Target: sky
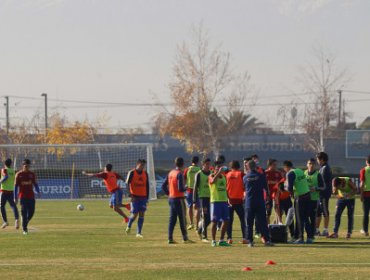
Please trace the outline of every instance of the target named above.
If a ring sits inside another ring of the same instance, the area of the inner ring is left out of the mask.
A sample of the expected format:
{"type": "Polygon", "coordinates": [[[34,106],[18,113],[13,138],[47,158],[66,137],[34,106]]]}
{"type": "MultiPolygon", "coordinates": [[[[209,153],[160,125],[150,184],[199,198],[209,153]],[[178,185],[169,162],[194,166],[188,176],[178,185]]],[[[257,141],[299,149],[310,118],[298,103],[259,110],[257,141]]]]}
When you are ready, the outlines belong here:
{"type": "MultiPolygon", "coordinates": [[[[198,0],[134,0],[130,1],[120,0],[23,0],[0,0],[0,96],[10,96],[10,122],[15,123],[43,110],[43,100],[40,93],[47,93],[49,100],[49,112],[60,112],[72,120],[82,120],[86,118],[92,121],[104,117],[108,127],[141,127],[148,130],[159,108],[155,107],[117,106],[102,105],[97,102],[120,103],[150,103],[155,101],[169,102],[169,84],[177,45],[190,37],[191,26],[201,22],[208,31],[212,42],[216,44],[221,43],[223,50],[230,52],[233,69],[251,74],[251,81],[260,96],[258,103],[290,102],[292,97],[278,97],[291,92],[302,92],[302,86],[296,81],[301,67],[312,60],[312,48],[320,44],[335,55],[339,66],[348,68],[352,80],[344,86],[343,91],[347,111],[352,112],[351,121],[361,122],[370,112],[370,69],[370,1],[366,0],[198,0]],[[364,91],[365,93],[346,92],[346,88],[351,91],[364,91]],[[81,103],[70,103],[63,100],[81,101],[81,103]]],[[[277,107],[257,106],[251,112],[262,121],[268,123],[275,119],[277,107]]],[[[0,106],[0,126],[5,124],[5,111],[0,106]]]]}

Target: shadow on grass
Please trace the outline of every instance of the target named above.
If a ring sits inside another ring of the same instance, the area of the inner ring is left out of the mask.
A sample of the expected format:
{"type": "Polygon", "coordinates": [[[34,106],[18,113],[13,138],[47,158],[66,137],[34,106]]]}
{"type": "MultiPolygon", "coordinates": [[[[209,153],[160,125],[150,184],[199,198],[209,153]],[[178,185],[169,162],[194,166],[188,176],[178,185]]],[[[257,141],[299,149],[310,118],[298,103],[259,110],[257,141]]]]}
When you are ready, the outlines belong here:
{"type": "Polygon", "coordinates": [[[366,247],[364,248],[369,249],[370,247],[370,242],[358,241],[353,241],[349,242],[343,241],[332,242],[328,241],[322,241],[312,244],[302,244],[298,245],[292,244],[276,244],[276,246],[283,245],[284,247],[309,248],[346,248],[350,249],[357,248],[358,250],[358,246],[366,247]]]}

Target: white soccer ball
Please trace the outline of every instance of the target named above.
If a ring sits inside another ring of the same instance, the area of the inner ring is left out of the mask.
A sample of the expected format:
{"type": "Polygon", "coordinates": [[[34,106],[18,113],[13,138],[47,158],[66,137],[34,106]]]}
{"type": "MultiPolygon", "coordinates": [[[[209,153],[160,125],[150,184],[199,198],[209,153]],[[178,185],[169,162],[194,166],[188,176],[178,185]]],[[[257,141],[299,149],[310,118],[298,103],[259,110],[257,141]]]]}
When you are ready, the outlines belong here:
{"type": "Polygon", "coordinates": [[[77,206],[77,210],[82,211],[84,210],[84,206],[82,204],[78,204],[77,206]]]}

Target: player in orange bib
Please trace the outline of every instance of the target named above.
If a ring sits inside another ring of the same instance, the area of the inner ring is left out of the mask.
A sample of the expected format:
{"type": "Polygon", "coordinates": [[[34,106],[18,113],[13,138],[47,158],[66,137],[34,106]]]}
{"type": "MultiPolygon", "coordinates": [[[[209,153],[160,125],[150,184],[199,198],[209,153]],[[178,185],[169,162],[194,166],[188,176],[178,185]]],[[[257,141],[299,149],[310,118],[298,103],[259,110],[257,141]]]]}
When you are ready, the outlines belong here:
{"type": "Polygon", "coordinates": [[[180,227],[184,243],[193,243],[189,240],[187,232],[186,223],[185,197],[185,186],[183,173],[184,159],[178,156],[175,160],[175,164],[176,168],[170,171],[167,176],[162,186],[162,190],[168,195],[168,199],[170,208],[170,214],[168,230],[168,244],[174,244],[176,243],[173,238],[174,229],[178,218],[180,225],[180,227]]]}
{"type": "Polygon", "coordinates": [[[121,208],[125,207],[130,210],[130,204],[122,205],[123,194],[123,190],[119,187],[117,182],[119,179],[124,180],[118,173],[112,171],[114,165],[110,164],[107,164],[103,172],[97,173],[88,173],[84,171],[81,173],[89,177],[95,177],[103,179],[103,180],[108,191],[111,195],[110,202],[110,207],[122,217],[124,218],[124,222],[128,223],[129,219],[127,215],[123,212],[121,208]]]}
{"type": "Polygon", "coordinates": [[[144,221],[144,215],[146,211],[149,197],[149,178],[147,172],[143,169],[145,168],[146,160],[144,159],[139,159],[136,164],[136,168],[129,172],[127,178],[126,183],[130,190],[131,198],[131,215],[129,219],[128,225],[126,229],[126,235],[130,232],[132,224],[135,220],[137,216],[139,216],[137,225],[138,224],[136,237],[142,238],[142,229],[144,221]]]}
{"type": "Polygon", "coordinates": [[[234,216],[234,212],[236,212],[239,218],[241,227],[242,235],[242,241],[239,243],[247,244],[246,236],[246,232],[245,213],[244,206],[245,190],[243,181],[244,173],[240,169],[240,165],[239,161],[235,160],[230,163],[231,170],[226,174],[227,190],[229,206],[229,211],[230,219],[227,231],[227,235],[228,243],[231,244],[233,243],[232,234],[234,216]]]}

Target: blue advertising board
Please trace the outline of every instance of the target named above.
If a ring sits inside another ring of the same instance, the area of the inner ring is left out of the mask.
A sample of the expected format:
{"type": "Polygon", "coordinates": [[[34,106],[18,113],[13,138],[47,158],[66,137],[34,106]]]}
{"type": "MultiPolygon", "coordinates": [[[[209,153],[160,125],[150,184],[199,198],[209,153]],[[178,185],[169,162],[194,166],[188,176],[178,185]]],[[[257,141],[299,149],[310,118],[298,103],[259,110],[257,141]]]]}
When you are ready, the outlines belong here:
{"type": "Polygon", "coordinates": [[[370,130],[347,130],[346,133],[346,158],[354,158],[365,159],[366,156],[368,156],[370,149],[370,130]]]}
{"type": "Polygon", "coordinates": [[[73,181],[73,188],[72,186],[72,182],[70,178],[65,178],[67,179],[39,179],[38,181],[41,193],[41,198],[46,199],[65,199],[78,198],[78,194],[79,180],[77,179],[73,181]],[[73,196],[72,194],[73,191],[73,196]]]}

